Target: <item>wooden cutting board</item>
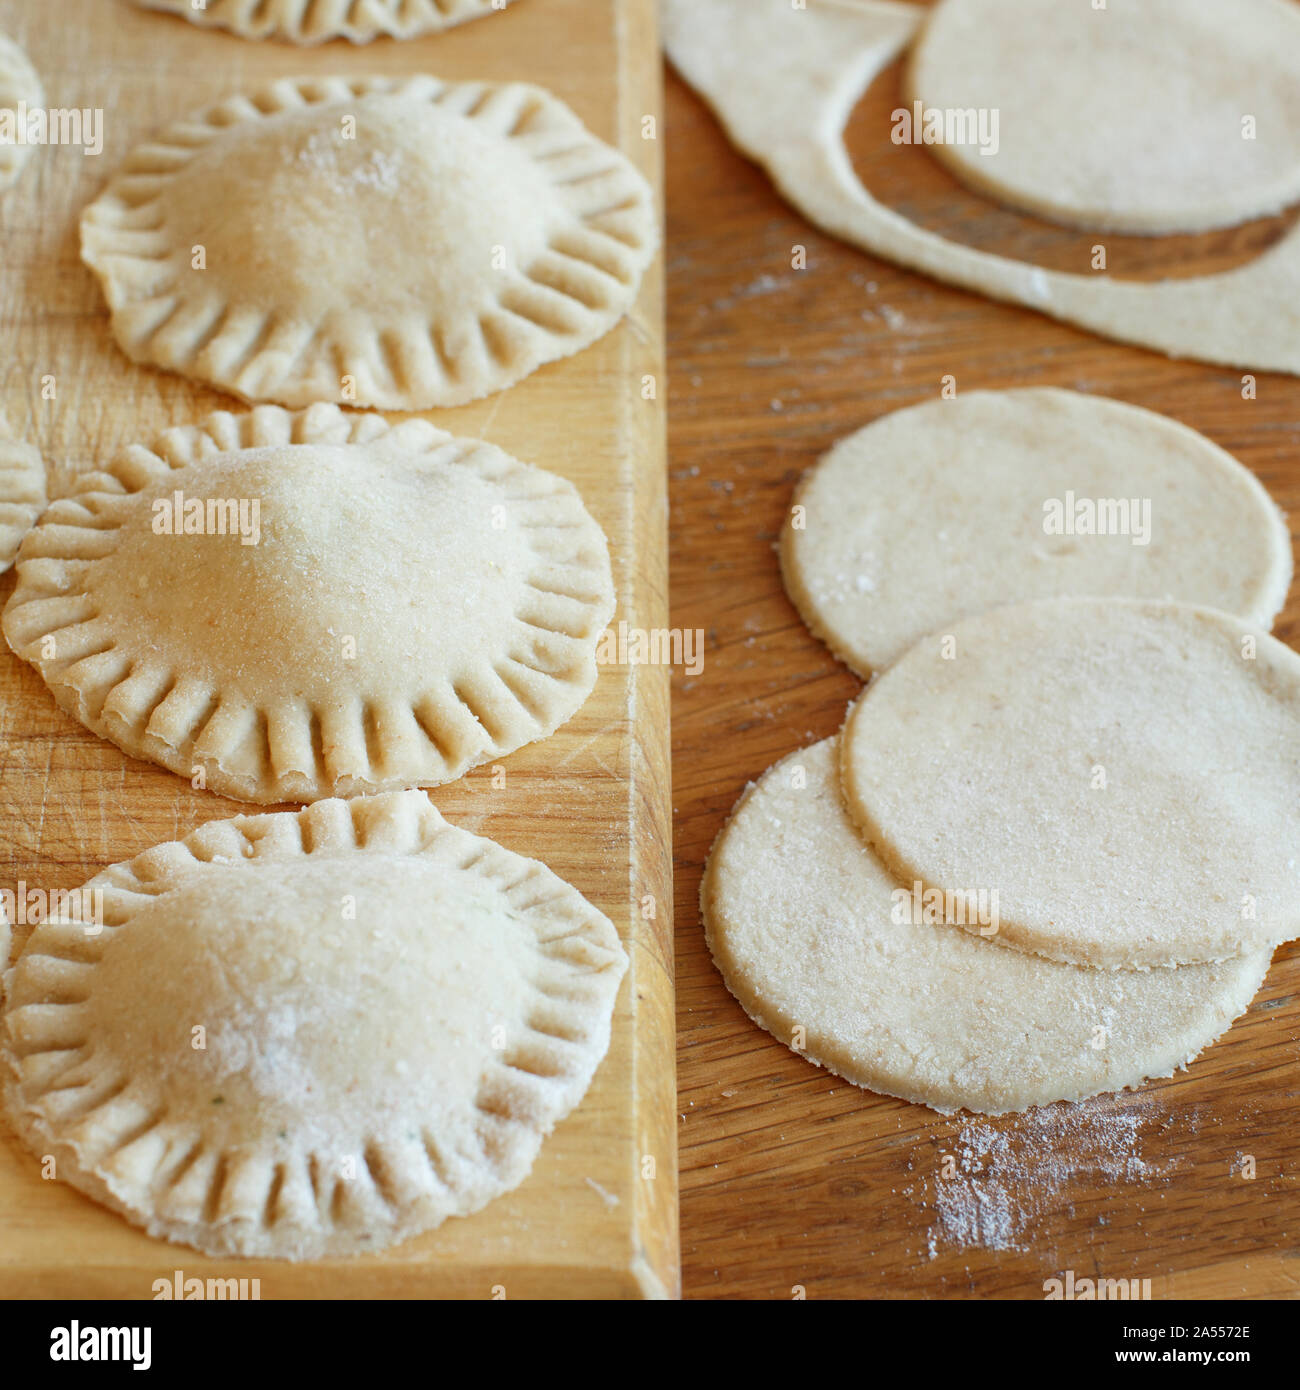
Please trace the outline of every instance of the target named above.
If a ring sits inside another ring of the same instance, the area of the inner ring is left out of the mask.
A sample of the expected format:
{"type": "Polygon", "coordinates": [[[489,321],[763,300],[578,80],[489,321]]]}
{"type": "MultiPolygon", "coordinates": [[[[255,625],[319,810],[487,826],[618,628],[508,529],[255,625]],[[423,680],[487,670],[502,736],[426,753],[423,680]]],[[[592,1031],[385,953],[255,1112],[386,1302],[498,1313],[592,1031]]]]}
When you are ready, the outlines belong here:
{"type": "MultiPolygon", "coordinates": [[[[36,1161],[0,1129],[0,1296],[151,1297],[156,1278],[231,1276],[261,1279],[261,1297],[672,1297],[678,1286],[668,807],[668,680],[664,668],[606,666],[587,706],[554,737],[502,760],[504,787],[488,766],[432,796],[451,821],[542,860],[596,903],[618,926],[632,958],[616,1011],[612,1045],[583,1104],[549,1138],[528,1181],[483,1211],[373,1257],[307,1264],[207,1260],[189,1249],[152,1240],[64,1185],[42,1180],[36,1161]]],[[[308,49],[242,40],[114,0],[0,1],[0,29],[24,46],[44,80],[48,105],[103,108],[105,150],[96,158],[71,148],[37,148],[19,185],[0,204],[0,403],[16,432],[44,450],[54,488],[123,445],[236,402],[181,378],[133,365],[113,346],[98,285],[78,261],[77,216],[122,157],[164,120],[281,75],[431,72],[443,77],[536,81],[569,102],[596,134],[625,151],[659,187],[660,142],[643,134],[643,117],[659,115],[660,85],[653,0],[528,0],[438,37],[308,49]],[[42,377],[54,378],[56,398],[42,398],[42,377]]],[[[662,277],[656,265],[630,318],[596,346],[490,399],[427,417],[456,434],[483,438],[574,481],[611,540],[620,605],[615,619],[650,630],[665,625],[666,569],[662,394],[644,399],[643,376],[662,381],[662,277]]],[[[247,807],[193,790],[180,778],[126,757],[61,715],[32,671],[6,652],[0,663],[0,885],[71,889],[110,863],[247,807]]]]}
{"type": "MultiPolygon", "coordinates": [[[[981,1123],[866,1093],[808,1064],[748,1021],[715,972],[699,928],[698,883],[707,850],[745,784],[785,753],[834,733],[861,684],[808,633],[783,593],[773,546],[798,477],[838,438],[891,410],[937,396],[946,373],[964,390],[1047,384],[1094,392],[1164,412],[1202,431],[1251,467],[1294,522],[1300,517],[1300,379],[1260,373],[1254,400],[1243,399],[1241,374],[1115,345],[1036,315],[926,281],[823,236],[780,200],[764,175],[732,150],[706,107],[674,76],[667,99],[672,623],[708,632],[704,673],[678,676],[673,697],[683,1278],[687,1297],[1044,1297],[1044,1281],[1061,1276],[1150,1279],[1153,1297],[1295,1297],[1300,1290],[1300,1167],[1294,1118],[1300,1093],[1300,946],[1282,947],[1252,1009],[1187,1072],[1121,1097],[981,1123]],[[794,247],[806,247],[807,270],[791,269],[794,247]]],[[[960,241],[1048,266],[1087,272],[1096,238],[1018,216],[964,190],[923,150],[890,144],[890,113],[902,103],[895,67],[860,102],[846,140],[860,176],[889,206],[960,241]]],[[[1294,221],[1294,214],[1203,237],[1105,240],[1113,273],[1154,277],[1214,270],[1251,258],[1294,221]]],[[[1275,628],[1280,639],[1300,648],[1300,583],[1275,628]]]]}

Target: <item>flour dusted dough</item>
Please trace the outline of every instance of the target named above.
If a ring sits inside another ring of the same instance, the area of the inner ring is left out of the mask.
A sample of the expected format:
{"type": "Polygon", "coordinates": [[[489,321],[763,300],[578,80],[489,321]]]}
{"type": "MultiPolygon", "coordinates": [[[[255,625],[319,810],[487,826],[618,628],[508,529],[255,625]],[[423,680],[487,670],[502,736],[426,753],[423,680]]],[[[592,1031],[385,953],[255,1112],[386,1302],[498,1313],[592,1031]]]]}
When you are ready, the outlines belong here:
{"type": "Polygon", "coordinates": [[[899,879],[954,891],[997,891],[1000,916],[999,942],[1057,959],[1113,969],[1216,960],[1276,945],[1300,933],[1300,657],[1267,634],[1223,613],[1188,605],[1117,599],[1052,599],[992,610],[925,638],[873,683],[850,713],[842,736],[846,805],[867,839],[899,879]]]}
{"type": "MultiPolygon", "coordinates": [[[[21,101],[29,108],[40,107],[44,101],[42,85],[27,56],[19,46],[0,34],[0,110],[16,111],[21,101]]],[[[33,149],[31,145],[15,143],[0,143],[0,194],[16,182],[33,149]]]]}
{"type": "Polygon", "coordinates": [[[479,1208],[525,1179],[545,1135],[580,1101],[608,1045],[611,1016],[626,958],[611,922],[542,865],[447,824],[421,793],[409,792],[351,801],[324,800],[303,811],[219,821],[104,871],[86,887],[103,889],[105,927],[97,936],[74,924],[37,926],[12,971],[0,1035],[0,1065],[10,1117],[36,1153],[56,1156],[59,1176],[152,1233],[214,1254],[309,1258],[374,1250],[479,1208]]]}
{"type": "Polygon", "coordinates": [[[341,37],[361,44],[381,35],[402,39],[443,30],[471,19],[502,11],[512,0],[208,0],[200,6],[193,0],[137,0],[143,7],[181,15],[197,25],[223,28],[249,39],[282,38],[308,45],[341,37]]]}
{"type": "Polygon", "coordinates": [[[606,540],[568,481],[519,462],[487,443],[454,438],[419,419],[397,423],[323,404],[295,414],[271,406],[168,431],[150,448],[131,446],[53,505],[24,543],[3,629],[12,648],[37,668],[64,710],[126,751],[190,777],[202,766],[206,787],[247,801],[273,802],[443,783],[488,759],[550,734],[581,707],[596,679],[595,648],[615,606],[606,540]],[[191,513],[208,529],[198,535],[173,533],[191,513]],[[237,531],[229,503],[247,503],[237,531]]]}
{"type": "Polygon", "coordinates": [[[592,136],[564,104],[540,88],[412,77],[286,79],[173,124],[136,151],[82,218],[82,258],[101,278],[118,344],[136,360],[184,373],[244,397],[295,406],[327,401],[400,410],[456,405],[505,388],[547,362],[576,353],[609,331],[631,305],[658,238],[649,186],[625,157],[592,136]]]}
{"type": "Polygon", "coordinates": [[[1122,1089],[1186,1065],[1245,1010],[1268,970],[1269,953],[1259,952],[1222,964],[1146,972],[1101,972],[1055,963],[995,946],[950,926],[892,921],[896,883],[857,835],[843,807],[838,780],[838,739],[829,739],[781,760],[747,791],[712,851],[703,884],[702,903],[709,945],[729,987],[752,1018],[788,1045],[802,1027],[800,1054],[861,1086],[947,1111],[961,1108],[995,1114],[1122,1089]]]}
{"type": "Polygon", "coordinates": [[[44,465],[38,450],[33,446],[15,439],[4,416],[0,413],[0,573],[6,571],[13,563],[21,541],[45,507],[47,498],[44,465]]]}
{"type": "Polygon", "coordinates": [[[1030,598],[1075,595],[1175,598],[1219,608],[1266,627],[1284,603],[1292,569],[1290,538],[1282,516],[1252,474],[1202,435],[1163,416],[1105,398],[1052,389],[970,392],[888,414],[838,443],[803,480],[783,532],[780,555],[787,589],[814,633],[863,677],[893,661],[922,636],[986,608],[1030,598]],[[1122,501],[1126,509],[1111,509],[1110,524],[1128,522],[1130,535],[1049,534],[1044,504],[1069,505],[1069,532],[1089,525],[1087,504],[1122,501]],[[1135,544],[1145,516],[1150,524],[1149,544],[1135,544]]]}
{"type": "Polygon", "coordinates": [[[1232,271],[1153,282],[1126,281],[1093,272],[1063,273],[974,249],[922,228],[878,201],[862,184],[843,143],[843,131],[858,101],[876,77],[904,54],[926,16],[925,6],[877,0],[811,0],[797,9],[787,0],[662,0],[662,27],[667,50],[678,71],[713,106],[735,146],[764,167],[783,196],[819,228],[870,253],[961,288],[1026,307],[1106,336],[1183,357],[1238,367],[1300,373],[1300,226],[1292,228],[1266,252],[1232,271]]]}
{"type": "Polygon", "coordinates": [[[1280,210],[1300,194],[1300,8],[1284,0],[1111,0],[1101,9],[1086,0],[942,0],[930,14],[913,51],[906,81],[908,102],[921,101],[926,109],[998,111],[998,148],[983,154],[976,143],[934,144],[926,148],[974,188],[1022,209],[1077,226],[1135,233],[1191,232],[1224,226],[1280,210]]]}

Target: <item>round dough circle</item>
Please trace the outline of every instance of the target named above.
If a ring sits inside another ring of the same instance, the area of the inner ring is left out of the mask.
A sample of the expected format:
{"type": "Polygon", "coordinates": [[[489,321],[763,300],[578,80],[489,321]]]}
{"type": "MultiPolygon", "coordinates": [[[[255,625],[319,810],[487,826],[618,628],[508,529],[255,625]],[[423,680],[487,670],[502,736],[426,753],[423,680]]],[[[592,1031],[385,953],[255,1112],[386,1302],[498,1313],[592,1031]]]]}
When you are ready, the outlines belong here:
{"type": "Polygon", "coordinates": [[[546,91],[525,84],[450,83],[419,77],[286,80],[175,122],[136,150],[81,219],[82,257],[102,281],[116,340],[131,358],[198,378],[244,398],[300,406],[322,401],[403,411],[457,405],[506,388],[547,363],[576,353],[609,332],[631,306],[658,239],[650,187],[626,157],[592,136],[568,107],[546,91]]]}
{"type": "Polygon", "coordinates": [[[308,46],[341,37],[360,44],[381,36],[403,39],[434,32],[502,11],[513,0],[369,0],[362,6],[355,0],[208,0],[200,6],[193,0],[135,0],[144,8],[178,14],[198,26],[222,28],[247,39],[282,38],[308,46]]]}
{"type": "Polygon", "coordinates": [[[863,678],[898,658],[921,637],[989,607],[1038,597],[1107,596],[1183,600],[1240,615],[1253,625],[1268,626],[1284,604],[1292,572],[1291,542],[1284,518],[1253,474],[1202,435],[1164,416],[1110,399],[1053,388],[969,392],[890,413],[839,442],[803,479],[783,531],[780,554],[787,591],[812,631],[863,678]]]}
{"type": "Polygon", "coordinates": [[[991,610],[921,642],[867,688],[846,721],[842,753],[846,804],[865,836],[900,881],[954,891],[998,893],[1001,942],[1054,959],[1107,968],[1140,968],[1221,959],[1274,945],[1300,934],[1300,659],[1268,634],[1209,608],[1128,600],[1057,599],[991,610]]]}
{"type": "Polygon", "coordinates": [[[39,924],[17,960],[0,1020],[0,1077],[14,1125],[36,1153],[57,1156],[59,1176],[157,1236],[187,1242],[208,1253],[301,1259],[374,1250],[479,1208],[525,1179],[545,1135],[581,1100],[608,1045],[613,1005],[627,961],[612,923],[544,866],[446,823],[421,793],[406,792],[352,801],[324,800],[303,811],[214,822],[97,875],[76,900],[101,904],[98,933],[73,920],[39,924]]]}
{"type": "Polygon", "coordinates": [[[962,1108],[996,1114],[1123,1089],[1186,1065],[1245,1010],[1268,970],[1269,954],[1261,951],[1223,963],[1149,972],[1087,970],[1000,948],[949,926],[894,920],[897,885],[876,856],[861,842],[843,807],[838,778],[838,739],[829,739],[776,763],[744,795],[711,853],[702,888],[703,915],[710,948],[728,986],[753,1020],[789,1046],[797,1026],[806,1030],[800,1054],[861,1086],[947,1111],[962,1108]]]}
{"type": "Polygon", "coordinates": [[[392,425],[380,417],[319,405],[295,414],[271,406],[168,431],[149,449],[133,445],[50,507],[19,550],[17,585],[4,612],[4,633],[14,650],[38,669],[61,707],[92,731],[189,779],[201,765],[208,789],[262,803],[442,784],[487,760],[549,735],[581,707],[597,681],[596,647],[615,605],[607,542],[571,484],[482,442],[455,438],[419,419],[392,425]]]}
{"type": "MultiPolygon", "coordinates": [[[[1300,194],[1300,12],[1289,0],[1112,0],[1101,10],[1084,0],[943,0],[932,12],[912,52],[906,79],[907,101],[940,112],[997,112],[996,152],[984,155],[977,137],[926,146],[969,186],[1011,205],[1074,226],[1143,234],[1196,232],[1278,212],[1300,194]]],[[[995,148],[988,128],[983,148],[995,148]]]]}

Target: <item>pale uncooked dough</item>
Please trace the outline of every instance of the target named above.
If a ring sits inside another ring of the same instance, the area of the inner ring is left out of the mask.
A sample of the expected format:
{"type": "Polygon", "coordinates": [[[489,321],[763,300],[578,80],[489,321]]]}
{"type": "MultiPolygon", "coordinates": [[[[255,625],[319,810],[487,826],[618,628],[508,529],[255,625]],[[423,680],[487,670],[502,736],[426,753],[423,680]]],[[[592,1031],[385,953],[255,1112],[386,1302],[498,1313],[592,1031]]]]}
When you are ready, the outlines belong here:
{"type": "Polygon", "coordinates": [[[575,353],[609,332],[632,304],[658,238],[650,187],[625,156],[592,136],[568,107],[544,90],[521,83],[444,82],[420,75],[402,77],[287,79],[177,121],[137,148],[81,218],[82,258],[101,278],[118,344],[134,359],[191,375],[246,398],[302,407],[322,400],[402,411],[460,404],[514,384],[543,364],[575,353]]]}
{"type": "Polygon", "coordinates": [[[6,571],[13,563],[21,542],[45,507],[47,500],[45,469],[40,453],[34,446],[15,438],[4,415],[0,413],[0,573],[6,571]]]}
{"type": "Polygon", "coordinates": [[[1273,946],[1300,934],[1300,657],[1264,632],[1209,608],[1121,599],[1052,599],[990,610],[923,639],[873,683],[849,713],[842,748],[846,804],[865,835],[899,880],[957,892],[997,892],[1000,920],[997,941],[1051,958],[1102,967],[1150,967],[1221,959],[1273,946]]]}
{"type": "Polygon", "coordinates": [[[338,37],[360,43],[382,36],[402,39],[437,32],[479,17],[501,12],[512,0],[203,0],[137,0],[143,7],[178,14],[197,25],[223,28],[248,39],[281,38],[304,44],[314,44],[338,37]]]}
{"type": "Polygon", "coordinates": [[[878,201],[862,184],[843,143],[843,132],[856,104],[875,78],[903,54],[925,16],[924,7],[878,0],[811,0],[797,9],[787,0],[663,0],[663,30],[667,51],[681,75],[712,105],[738,149],[764,166],[780,192],[817,227],[875,255],[968,290],[1026,307],[1112,338],[1183,357],[1245,368],[1300,373],[1300,227],[1292,227],[1274,246],[1247,264],[1223,273],[1149,282],[1117,280],[1101,273],[1064,273],[981,251],[922,228],[878,201]]]}
{"type": "Polygon", "coordinates": [[[321,404],[295,414],[270,405],[238,416],[223,412],[122,451],[101,471],[83,474],[28,535],[17,560],[18,582],[3,614],[4,634],[16,652],[37,667],[62,709],[127,751],[231,796],[263,803],[436,785],[550,733],[579,709],[596,682],[596,646],[615,608],[607,540],[570,483],[481,441],[458,439],[417,418],[391,424],[382,417],[321,404]]]}
{"type": "Polygon", "coordinates": [[[844,810],[838,783],[836,738],[782,759],[747,791],[712,851],[701,893],[709,945],[730,989],[753,1019],[797,1052],[862,1086],[947,1111],[962,1107],[994,1114],[1121,1089],[1173,1071],[1191,1060],[1245,1010],[1269,967],[1267,950],[1218,964],[1148,972],[1087,970],[1004,949],[947,925],[894,920],[896,884],[875,855],[862,844],[844,810]]]}
{"type": "Polygon", "coordinates": [[[1300,194],[1300,7],[1288,0],[1109,0],[1103,9],[1085,0],[942,0],[931,12],[912,52],[905,85],[906,101],[940,113],[971,110],[997,113],[996,145],[986,122],[984,148],[957,129],[958,142],[928,144],[929,151],[976,189],[1025,210],[1081,227],[1147,234],[1204,231],[1279,211],[1300,194]]]}
{"type": "Polygon", "coordinates": [[[1213,606],[1266,628],[1284,604],[1293,566],[1285,520],[1252,474],[1205,437],[1163,416],[1106,398],[1047,388],[963,393],[886,415],[838,443],[802,481],[783,532],[780,553],[787,590],[814,633],[864,678],[894,660],[923,635],[988,607],[1039,597],[1096,595],[1178,599],[1213,606]],[[1079,534],[1105,526],[1113,534],[1079,534]]]}
{"type": "Polygon", "coordinates": [[[157,1235],[215,1254],[300,1259],[372,1251],[480,1207],[526,1178],[545,1135],[581,1100],[608,1045],[612,1011],[627,959],[611,922],[544,866],[446,823],[422,793],[404,792],[352,801],[321,800],[304,811],[218,821],[106,870],[85,887],[102,891],[103,929],[46,921],[34,930],[12,971],[0,1025],[0,1075],[11,1119],[37,1155],[55,1155],[60,1177],[157,1235]]]}

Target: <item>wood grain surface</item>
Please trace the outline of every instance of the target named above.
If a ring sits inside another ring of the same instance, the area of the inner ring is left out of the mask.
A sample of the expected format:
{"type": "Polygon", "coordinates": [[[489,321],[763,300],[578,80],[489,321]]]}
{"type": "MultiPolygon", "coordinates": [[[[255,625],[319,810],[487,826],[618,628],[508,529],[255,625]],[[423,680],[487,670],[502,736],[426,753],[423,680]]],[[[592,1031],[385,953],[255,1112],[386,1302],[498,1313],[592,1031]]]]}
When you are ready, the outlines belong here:
{"type": "MultiPolygon", "coordinates": [[[[705,106],[673,75],[666,98],[668,241],[672,623],[708,634],[703,672],[675,675],[673,714],[679,1099],[684,1291],[689,1298],[1041,1297],[1051,1277],[1150,1279],[1153,1296],[1295,1296],[1300,1290],[1300,1173],[1293,1123],[1300,1086],[1300,948],[1282,947],[1251,1011],[1189,1070],[1126,1095],[995,1120],[948,1116],[860,1090],[802,1060],[748,1021],[713,967],[699,926],[698,885],[707,851],[744,786],[783,754],[836,732],[860,682],[808,634],[783,592],[773,547],[797,478],[838,438],[890,410],[936,396],[946,373],[964,390],[1044,384],[1096,392],[1163,412],[1200,430],[1249,465],[1286,511],[1300,514],[1300,379],[1260,374],[1255,400],[1243,399],[1242,375],[1115,345],[1039,316],[925,281],[824,237],[778,199],[764,175],[730,148],[705,106]],[[791,269],[794,247],[806,247],[807,269],[791,269]]],[[[1086,270],[1097,238],[1018,216],[967,192],[922,150],[889,143],[889,113],[900,104],[896,68],[865,94],[845,137],[860,174],[877,197],[952,238],[1052,267],[1086,270]]],[[[1155,277],[1212,270],[1250,259],[1290,224],[1285,216],[1198,238],[1104,238],[1112,274],[1155,277]]],[[[1298,589],[1275,628],[1283,641],[1300,642],[1298,589]]]]}
{"type": "MultiPolygon", "coordinates": [[[[608,665],[583,711],[554,737],[500,761],[505,785],[495,787],[491,765],[431,795],[451,821],[547,863],[613,918],[633,961],[617,1007],[612,1045],[583,1104],[551,1136],[526,1184],[478,1214],[373,1257],[302,1265],[212,1260],[149,1238],[60,1183],[42,1181],[35,1159],[0,1131],[0,1295],[149,1297],[156,1277],[260,1276],[263,1298],[302,1296],[629,1296],[673,1295],[677,1282],[666,669],[608,665]]],[[[77,214],[128,150],[164,120],[280,75],[430,71],[444,77],[536,81],[569,102],[599,136],[622,147],[658,185],[661,142],[643,138],[642,117],[658,113],[661,92],[653,0],[530,0],[435,38],[305,50],[277,43],[250,43],[116,0],[0,0],[0,30],[24,45],[45,81],[48,104],[104,109],[105,150],[97,159],[70,148],[37,149],[19,185],[0,204],[0,321],[4,326],[0,402],[16,432],[44,450],[54,488],[119,447],[237,402],[175,376],[133,365],[113,346],[98,285],[78,261],[77,214]],[[42,398],[41,379],[55,379],[56,398],[42,398]]],[[[642,377],[662,375],[662,275],[655,267],[630,318],[595,347],[483,402],[428,416],[452,433],[481,437],[574,481],[612,541],[619,619],[634,627],[662,627],[667,611],[662,399],[643,398],[642,377]]],[[[108,864],[247,808],[200,791],[161,769],[128,758],[60,713],[34,672],[9,654],[0,660],[0,885],[71,889],[108,864]]]]}

